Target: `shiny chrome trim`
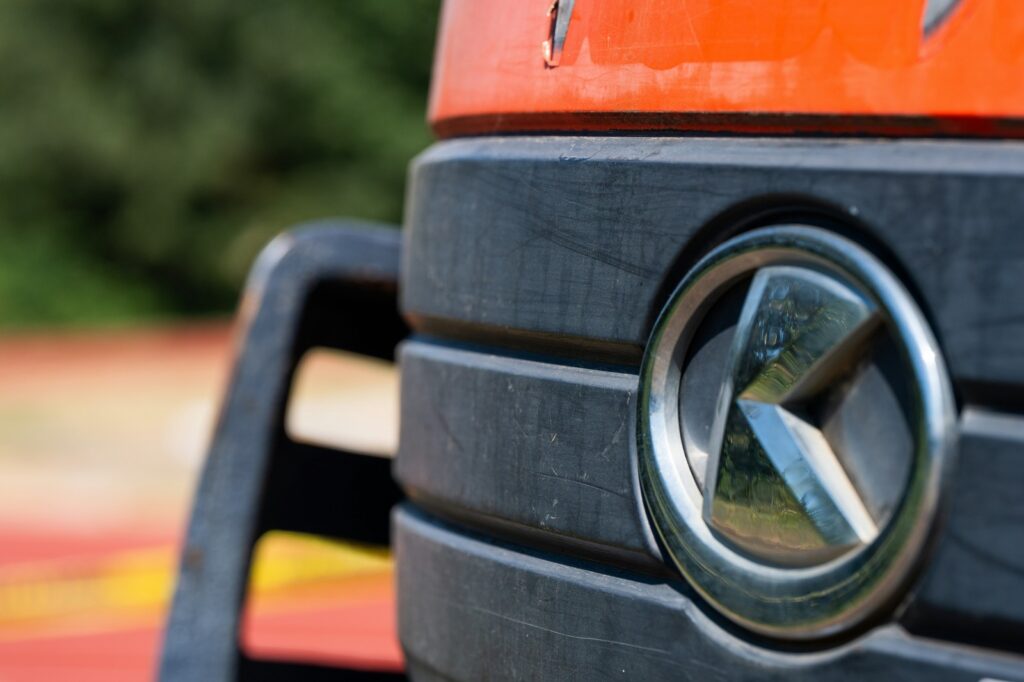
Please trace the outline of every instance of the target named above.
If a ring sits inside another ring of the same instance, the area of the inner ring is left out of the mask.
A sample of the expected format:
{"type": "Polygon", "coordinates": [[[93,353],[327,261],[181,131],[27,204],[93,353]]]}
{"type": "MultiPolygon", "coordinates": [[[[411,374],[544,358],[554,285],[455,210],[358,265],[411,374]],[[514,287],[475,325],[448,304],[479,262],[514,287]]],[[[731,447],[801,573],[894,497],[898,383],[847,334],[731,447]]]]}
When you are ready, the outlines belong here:
{"type": "Polygon", "coordinates": [[[926,0],[921,22],[922,34],[927,37],[946,21],[960,3],[960,0],[926,0]]]}
{"type": "Polygon", "coordinates": [[[705,256],[681,282],[656,323],[642,364],[639,409],[639,471],[645,502],[656,529],[677,566],[709,603],[729,618],[760,634],[806,640],[830,636],[860,623],[894,601],[904,589],[929,540],[955,450],[955,407],[947,371],[936,340],[907,289],[872,255],[850,240],[814,227],[780,226],[757,230],[732,239],[705,256]],[[914,450],[910,476],[903,498],[890,520],[871,541],[854,551],[813,566],[783,567],[756,560],[723,542],[705,522],[702,490],[684,452],[679,423],[679,393],[684,361],[695,331],[718,298],[732,286],[771,265],[810,268],[850,282],[871,297],[889,331],[899,343],[901,356],[913,379],[914,450]]]}
{"type": "Polygon", "coordinates": [[[559,66],[570,24],[575,0],[554,0],[549,8],[548,13],[551,23],[549,38],[543,42],[543,49],[545,64],[549,69],[559,66]]]}

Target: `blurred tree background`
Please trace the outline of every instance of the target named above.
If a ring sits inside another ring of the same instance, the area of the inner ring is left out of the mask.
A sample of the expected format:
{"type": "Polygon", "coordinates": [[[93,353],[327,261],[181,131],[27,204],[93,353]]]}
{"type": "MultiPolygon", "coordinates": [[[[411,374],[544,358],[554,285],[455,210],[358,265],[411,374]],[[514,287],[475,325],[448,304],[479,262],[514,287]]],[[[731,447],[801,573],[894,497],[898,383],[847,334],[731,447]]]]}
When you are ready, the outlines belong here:
{"type": "Polygon", "coordinates": [[[234,305],[246,270],[261,246],[284,227],[313,218],[342,215],[390,221],[400,220],[407,162],[431,140],[424,116],[439,0],[1,0],[0,5],[0,327],[103,325],[229,311],[234,305]]]}

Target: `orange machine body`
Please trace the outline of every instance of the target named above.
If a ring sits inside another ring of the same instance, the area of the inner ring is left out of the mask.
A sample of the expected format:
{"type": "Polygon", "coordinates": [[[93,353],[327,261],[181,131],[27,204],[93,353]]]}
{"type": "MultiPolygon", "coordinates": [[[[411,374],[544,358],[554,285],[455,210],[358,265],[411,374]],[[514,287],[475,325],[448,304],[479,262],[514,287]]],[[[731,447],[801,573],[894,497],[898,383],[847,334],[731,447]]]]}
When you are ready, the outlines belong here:
{"type": "Polygon", "coordinates": [[[579,0],[553,5],[551,0],[447,0],[442,14],[429,116],[436,132],[443,136],[507,131],[552,130],[687,130],[767,132],[825,132],[910,135],[1024,136],[1024,0],[942,0],[942,16],[929,18],[928,0],[579,0]],[[554,15],[571,9],[557,66],[545,62],[545,43],[553,37],[554,15]]]}

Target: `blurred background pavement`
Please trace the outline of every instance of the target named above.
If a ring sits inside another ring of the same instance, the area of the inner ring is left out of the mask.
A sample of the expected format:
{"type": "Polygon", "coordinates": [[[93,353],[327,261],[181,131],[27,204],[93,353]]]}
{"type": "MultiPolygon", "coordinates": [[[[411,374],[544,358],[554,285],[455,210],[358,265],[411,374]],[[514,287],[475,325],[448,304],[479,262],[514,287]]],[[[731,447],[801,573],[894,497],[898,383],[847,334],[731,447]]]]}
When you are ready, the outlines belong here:
{"type": "MultiPolygon", "coordinates": [[[[424,117],[438,0],[369,0],[233,3],[222,0],[7,0],[0,4],[0,682],[59,679],[135,680],[151,678],[188,507],[232,355],[230,319],[245,273],[260,248],[282,229],[301,221],[337,215],[399,222],[407,162],[431,141],[424,117]]],[[[260,543],[242,644],[253,656],[291,656],[389,668],[401,665],[394,633],[390,558],[379,550],[277,534],[260,543]]],[[[394,448],[395,380],[389,367],[342,358],[315,358],[299,374],[303,399],[289,417],[291,427],[315,440],[338,438],[385,452],[394,448]]]]}

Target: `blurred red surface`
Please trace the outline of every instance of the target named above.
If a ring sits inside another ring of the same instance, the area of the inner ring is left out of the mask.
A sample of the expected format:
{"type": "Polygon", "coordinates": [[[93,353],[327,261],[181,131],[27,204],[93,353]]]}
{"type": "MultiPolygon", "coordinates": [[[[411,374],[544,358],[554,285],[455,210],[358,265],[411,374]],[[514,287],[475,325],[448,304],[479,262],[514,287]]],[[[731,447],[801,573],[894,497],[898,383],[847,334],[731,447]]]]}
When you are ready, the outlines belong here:
{"type": "MultiPolygon", "coordinates": [[[[0,340],[0,681],[57,680],[146,680],[154,676],[188,505],[230,359],[230,329],[222,324],[188,328],[0,340]]],[[[258,560],[274,580],[255,583],[240,642],[253,657],[316,662],[395,670],[403,665],[396,637],[394,599],[390,559],[359,548],[332,547],[322,542],[297,552],[287,547],[258,560]]]]}

